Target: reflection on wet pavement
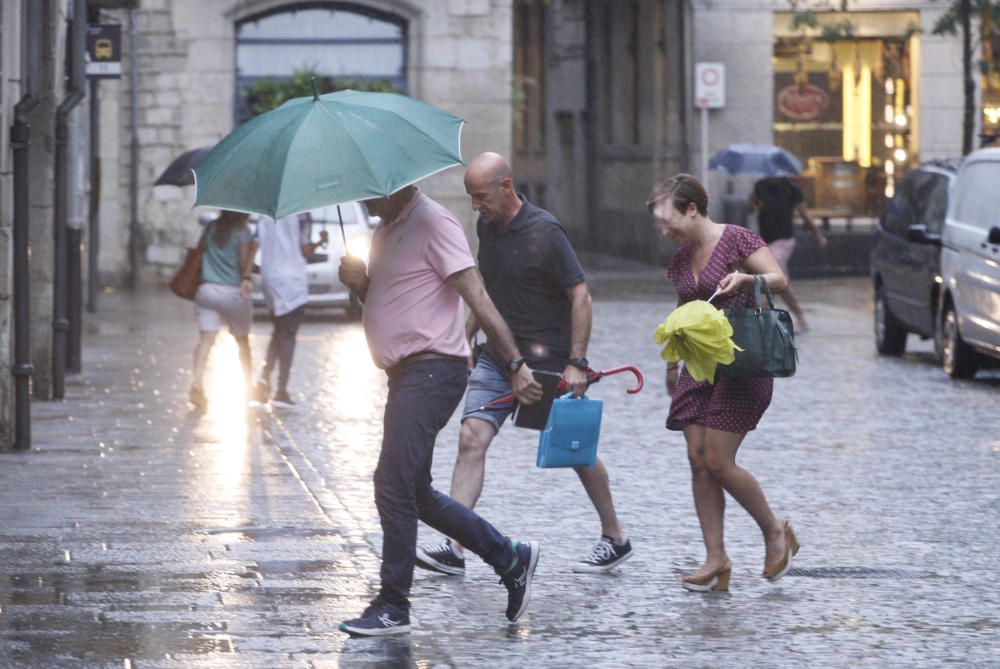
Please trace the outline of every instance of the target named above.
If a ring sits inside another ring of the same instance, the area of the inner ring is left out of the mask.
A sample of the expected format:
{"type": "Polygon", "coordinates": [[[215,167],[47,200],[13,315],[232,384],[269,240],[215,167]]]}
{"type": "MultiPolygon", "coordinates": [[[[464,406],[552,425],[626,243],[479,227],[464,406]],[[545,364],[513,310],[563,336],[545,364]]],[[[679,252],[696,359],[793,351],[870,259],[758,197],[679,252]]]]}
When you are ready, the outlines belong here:
{"type": "MultiPolygon", "coordinates": [[[[677,583],[703,557],[682,439],[661,427],[666,410],[661,365],[650,334],[674,301],[664,285],[646,279],[596,286],[595,328],[589,357],[600,367],[636,362],[647,374],[647,388],[635,397],[624,394],[629,381],[611,376],[590,392],[606,402],[601,451],[609,469],[621,519],[636,548],[636,557],[612,575],[581,576],[569,570],[600,534],[596,516],[572,472],[534,468],[537,433],[506,427],[489,453],[486,486],[478,509],[511,537],[544,542],[532,606],[516,626],[504,620],[505,592],[489,568],[472,558],[464,580],[417,572],[413,595],[415,631],[405,639],[351,640],[336,630],[340,620],[357,614],[376,590],[381,539],[371,483],[380,437],[386,377],[372,366],[361,327],[342,318],[309,319],[300,333],[291,387],[299,405],[294,411],[247,405],[235,345],[220,334],[206,384],[211,402],[204,414],[191,411],[186,401],[195,332],[188,304],[164,295],[110,297],[99,322],[89,324],[83,377],[69,383],[67,402],[34,404],[35,451],[0,456],[0,667],[50,668],[437,667],[883,666],[996,665],[999,595],[995,586],[997,443],[995,421],[1000,374],[985,374],[970,382],[949,382],[929,358],[929,343],[910,342],[914,352],[896,360],[873,356],[866,282],[853,279],[805,283],[799,287],[815,329],[800,338],[800,373],[778,383],[770,413],[741,451],[740,461],[757,475],[777,512],[793,521],[804,547],[789,577],[774,586],[759,579],[763,549],[754,523],[731,501],[727,522],[727,547],[735,566],[730,594],[711,597],[683,591],[677,583]]],[[[459,425],[454,419],[440,437],[433,470],[439,487],[448,490],[459,425]]],[[[252,338],[257,370],[271,324],[257,321],[252,338]]],[[[422,542],[439,538],[422,527],[422,542]]]]}

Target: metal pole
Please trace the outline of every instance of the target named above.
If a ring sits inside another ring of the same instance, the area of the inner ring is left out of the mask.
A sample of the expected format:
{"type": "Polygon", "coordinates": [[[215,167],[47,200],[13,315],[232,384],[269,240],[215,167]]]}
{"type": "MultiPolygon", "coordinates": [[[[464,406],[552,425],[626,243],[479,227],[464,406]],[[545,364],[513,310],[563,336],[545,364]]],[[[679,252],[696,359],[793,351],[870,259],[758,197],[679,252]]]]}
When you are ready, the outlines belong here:
{"type": "Polygon", "coordinates": [[[39,102],[30,95],[26,95],[15,107],[15,121],[11,129],[11,146],[13,153],[14,185],[13,268],[14,361],[12,368],[15,384],[15,426],[14,449],[25,450],[31,448],[30,381],[34,369],[30,361],[29,220],[30,203],[29,182],[29,162],[30,128],[28,117],[31,111],[39,102]]]}
{"type": "Polygon", "coordinates": [[[67,357],[67,334],[69,329],[68,306],[69,277],[68,216],[69,161],[68,156],[68,116],[84,97],[83,88],[85,82],[84,61],[86,18],[86,0],[71,0],[72,15],[69,20],[67,45],[69,69],[68,94],[56,110],[55,147],[54,157],[55,185],[54,208],[55,212],[54,241],[52,375],[53,399],[63,399],[65,395],[65,377],[67,357]]]}
{"type": "Polygon", "coordinates": [[[709,135],[708,124],[708,110],[706,106],[702,106],[700,114],[701,122],[701,180],[706,189],[708,188],[708,165],[709,161],[708,156],[708,139],[709,135]]]}
{"type": "Polygon", "coordinates": [[[68,277],[67,296],[68,318],[68,337],[66,353],[66,373],[75,374],[82,372],[82,322],[83,300],[82,267],[82,257],[83,231],[80,226],[69,226],[67,230],[68,250],[67,265],[68,277]]]}
{"type": "Polygon", "coordinates": [[[90,117],[89,121],[90,165],[90,192],[88,218],[88,240],[87,249],[88,257],[87,312],[96,314],[99,285],[99,274],[98,270],[100,233],[101,164],[100,159],[100,127],[99,80],[95,78],[90,80],[90,117]]]}
{"type": "Polygon", "coordinates": [[[136,41],[136,13],[133,9],[130,13],[129,37],[128,41],[129,59],[130,131],[131,135],[130,150],[129,194],[129,266],[128,287],[134,290],[138,284],[140,235],[138,220],[138,167],[139,153],[138,126],[137,66],[136,41]]]}
{"type": "Polygon", "coordinates": [[[31,414],[30,381],[34,370],[30,362],[30,294],[29,271],[30,187],[29,164],[30,130],[29,115],[39,102],[35,95],[38,78],[38,64],[41,59],[39,50],[42,43],[42,30],[40,10],[37,3],[24,3],[25,20],[24,42],[27,47],[21,63],[24,95],[14,108],[14,120],[10,134],[13,157],[13,228],[12,232],[13,260],[13,323],[14,355],[12,369],[15,388],[15,420],[14,449],[27,451],[31,446],[31,414]]]}

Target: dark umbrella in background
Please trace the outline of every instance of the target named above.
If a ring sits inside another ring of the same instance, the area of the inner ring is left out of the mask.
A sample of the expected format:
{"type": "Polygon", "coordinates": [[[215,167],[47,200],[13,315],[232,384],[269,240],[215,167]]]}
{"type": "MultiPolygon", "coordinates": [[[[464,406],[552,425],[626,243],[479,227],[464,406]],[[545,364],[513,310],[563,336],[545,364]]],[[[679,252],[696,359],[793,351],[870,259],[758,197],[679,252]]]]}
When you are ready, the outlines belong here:
{"type": "Polygon", "coordinates": [[[734,144],[715,154],[709,161],[709,169],[725,171],[730,175],[752,175],[765,177],[795,176],[801,173],[802,162],[790,152],[780,147],[767,144],[734,144]]]}
{"type": "Polygon", "coordinates": [[[728,223],[746,226],[745,195],[735,195],[732,177],[745,175],[757,178],[768,177],[789,177],[801,174],[802,162],[790,152],[780,147],[768,144],[733,144],[712,156],[709,162],[709,169],[726,172],[728,176],[726,192],[722,197],[723,219],[728,223]]]}
{"type": "Polygon", "coordinates": [[[193,168],[197,166],[212,147],[203,147],[188,151],[176,158],[164,171],[154,183],[154,186],[169,185],[181,187],[195,184],[193,168]]]}

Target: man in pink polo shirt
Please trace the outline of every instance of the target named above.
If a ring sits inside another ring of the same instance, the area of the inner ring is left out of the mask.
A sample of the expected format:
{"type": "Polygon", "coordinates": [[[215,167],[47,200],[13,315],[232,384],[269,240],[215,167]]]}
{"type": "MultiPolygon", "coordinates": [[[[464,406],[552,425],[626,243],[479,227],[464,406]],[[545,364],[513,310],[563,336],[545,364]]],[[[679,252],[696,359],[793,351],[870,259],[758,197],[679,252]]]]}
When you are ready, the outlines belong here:
{"type": "Polygon", "coordinates": [[[368,271],[361,260],[345,255],[340,266],[340,280],[355,291],[364,303],[364,328],[374,362],[388,374],[388,387],[381,452],[374,476],[375,498],[384,534],[380,592],[359,618],[343,622],[339,629],[355,636],[379,636],[410,631],[409,594],[414,569],[418,519],[460,541],[494,568],[508,590],[507,618],[515,622],[528,606],[532,579],[540,549],[537,542],[512,542],[479,515],[431,487],[431,467],[435,438],[454,412],[466,389],[470,350],[464,334],[463,299],[497,348],[517,399],[527,405],[541,398],[541,389],[517,349],[512,334],[487,295],[460,222],[450,212],[414,187],[408,186],[389,197],[365,201],[370,213],[383,219],[373,234],[368,271]]]}

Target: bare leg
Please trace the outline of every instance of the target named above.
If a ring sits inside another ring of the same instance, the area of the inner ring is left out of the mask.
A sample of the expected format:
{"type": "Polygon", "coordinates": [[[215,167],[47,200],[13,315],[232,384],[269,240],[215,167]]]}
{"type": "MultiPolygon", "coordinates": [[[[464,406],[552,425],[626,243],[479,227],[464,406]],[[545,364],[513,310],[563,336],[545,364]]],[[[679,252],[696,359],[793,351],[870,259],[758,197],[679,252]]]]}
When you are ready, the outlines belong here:
{"type": "Polygon", "coordinates": [[[610,488],[608,472],[601,459],[597,458],[595,465],[587,468],[581,467],[574,469],[599,515],[603,534],[618,543],[622,542],[625,538],[617,518],[610,488]]]}
{"type": "MultiPolygon", "coordinates": [[[[460,430],[458,454],[453,472],[450,494],[452,499],[471,509],[475,506],[481,494],[484,485],[486,452],[498,430],[490,421],[474,418],[469,418],[463,422],[460,430]]],[[[452,546],[457,552],[462,552],[462,546],[452,539],[452,546]]]]}
{"type": "Polygon", "coordinates": [[[711,474],[706,467],[704,447],[706,427],[699,425],[689,425],[683,429],[688,447],[688,454],[692,475],[692,489],[696,511],[702,531],[706,550],[706,558],[696,575],[711,572],[721,567],[728,559],[724,544],[724,522],[725,498],[722,485],[711,474]]]}
{"type": "Polygon", "coordinates": [[[248,391],[251,386],[252,375],[251,358],[251,353],[248,334],[241,336],[234,336],[238,346],[240,360],[243,371],[245,383],[245,387],[248,391]]]}
{"type": "Polygon", "coordinates": [[[781,295],[795,319],[796,324],[801,331],[807,330],[808,326],[798,300],[795,292],[792,287],[790,282],[781,295]]]}
{"type": "Polygon", "coordinates": [[[745,435],[708,428],[704,428],[704,464],[711,476],[754,518],[761,530],[766,544],[766,563],[770,563],[781,559],[785,552],[785,545],[783,524],[772,512],[761,488],[753,475],[735,463],[735,455],[745,435]]]}
{"type": "Polygon", "coordinates": [[[208,357],[215,340],[217,331],[208,331],[206,332],[201,332],[199,339],[194,351],[194,368],[192,386],[196,388],[203,388],[203,379],[208,357]]]}

